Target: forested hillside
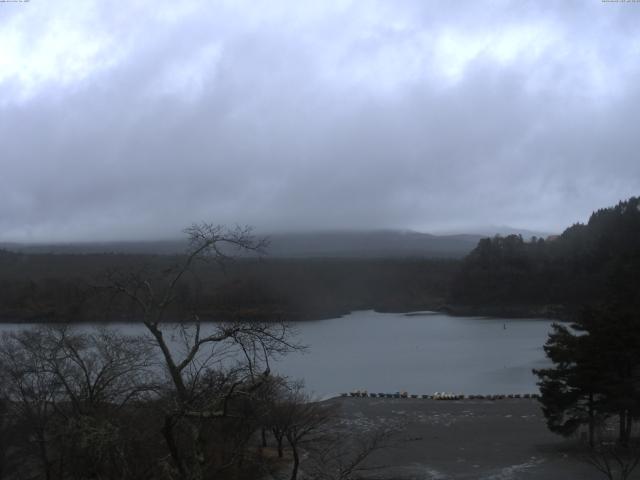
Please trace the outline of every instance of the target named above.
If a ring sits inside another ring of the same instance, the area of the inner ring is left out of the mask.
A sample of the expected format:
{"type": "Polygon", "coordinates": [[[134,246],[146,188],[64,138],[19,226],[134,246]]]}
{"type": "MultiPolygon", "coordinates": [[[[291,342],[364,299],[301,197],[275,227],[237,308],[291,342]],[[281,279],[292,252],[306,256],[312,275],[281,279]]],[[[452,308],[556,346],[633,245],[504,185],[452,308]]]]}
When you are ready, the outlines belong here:
{"type": "MultiPolygon", "coordinates": [[[[414,258],[243,258],[228,262],[223,270],[216,262],[197,265],[192,276],[183,280],[171,314],[177,318],[187,312],[196,310],[209,319],[236,317],[291,320],[331,317],[359,309],[407,311],[440,308],[446,304],[452,313],[518,316],[561,316],[587,303],[598,304],[615,301],[627,305],[640,303],[640,198],[631,198],[613,207],[595,211],[586,224],[574,224],[557,237],[524,239],[519,234],[482,239],[465,260],[414,258]]],[[[109,272],[143,272],[152,279],[181,261],[180,255],[19,253],[0,250],[0,319],[5,320],[86,321],[126,320],[127,307],[110,297],[102,287],[109,272]]]]}
{"type": "MultiPolygon", "coordinates": [[[[255,259],[245,258],[226,262],[223,269],[217,262],[202,262],[195,266],[193,274],[184,278],[179,287],[170,315],[177,320],[196,310],[204,318],[246,318],[299,320],[332,317],[360,309],[403,311],[436,308],[445,302],[451,281],[459,264],[459,260],[401,259],[270,259],[255,259]]],[[[162,285],[162,274],[182,260],[180,256],[109,254],[27,254],[0,251],[0,320],[5,321],[95,321],[130,320],[130,309],[121,299],[113,298],[108,289],[110,274],[142,274],[162,285]]]]}
{"type": "Polygon", "coordinates": [[[560,236],[547,239],[532,238],[527,240],[515,235],[483,239],[465,259],[452,284],[451,303],[476,312],[491,311],[495,313],[520,311],[527,314],[536,313],[553,315],[572,310],[584,304],[598,304],[604,301],[638,305],[640,298],[640,198],[633,197],[613,207],[601,209],[592,214],[587,224],[576,224],[566,229],[560,236]]]}

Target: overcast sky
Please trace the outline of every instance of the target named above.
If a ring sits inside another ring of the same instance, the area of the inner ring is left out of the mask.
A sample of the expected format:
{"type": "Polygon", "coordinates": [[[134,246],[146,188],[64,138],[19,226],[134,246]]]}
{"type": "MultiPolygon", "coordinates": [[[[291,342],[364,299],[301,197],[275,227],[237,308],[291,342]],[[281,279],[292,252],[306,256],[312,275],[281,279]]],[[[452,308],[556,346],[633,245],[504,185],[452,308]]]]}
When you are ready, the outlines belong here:
{"type": "Polygon", "coordinates": [[[146,1],[32,0],[27,3],[0,3],[0,240],[29,241],[105,240],[178,237],[182,228],[195,221],[252,224],[261,231],[313,229],[405,228],[429,232],[473,230],[483,225],[505,225],[553,232],[587,217],[592,210],[640,193],[640,4],[591,1],[356,1],[146,1]]]}

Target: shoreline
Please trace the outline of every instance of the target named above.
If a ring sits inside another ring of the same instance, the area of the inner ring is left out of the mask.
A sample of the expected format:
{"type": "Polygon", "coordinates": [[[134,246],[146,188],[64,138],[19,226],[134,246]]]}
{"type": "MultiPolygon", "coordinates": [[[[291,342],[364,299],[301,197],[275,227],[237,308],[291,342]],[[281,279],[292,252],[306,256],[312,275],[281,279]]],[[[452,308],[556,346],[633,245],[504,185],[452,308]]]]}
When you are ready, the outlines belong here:
{"type": "Polygon", "coordinates": [[[581,460],[581,448],[579,440],[563,438],[548,431],[540,405],[536,399],[506,399],[499,401],[473,399],[442,401],[429,399],[347,398],[326,400],[338,407],[342,413],[339,427],[363,434],[383,426],[395,428],[394,447],[374,453],[368,465],[381,467],[373,478],[416,479],[530,479],[563,480],[568,478],[599,479],[601,474],[581,460]]]}
{"type": "Polygon", "coordinates": [[[570,310],[567,306],[561,305],[504,305],[482,306],[458,305],[447,304],[441,306],[439,310],[442,313],[446,313],[452,316],[467,316],[472,317],[476,316],[500,318],[539,318],[549,320],[567,321],[570,310]]]}
{"type": "MultiPolygon", "coordinates": [[[[555,320],[561,322],[568,321],[569,308],[559,305],[533,306],[516,305],[512,306],[476,306],[445,304],[427,304],[419,306],[415,305],[405,308],[379,308],[362,306],[347,310],[334,310],[323,312],[258,312],[254,310],[241,312],[223,312],[201,315],[203,322],[218,322],[231,318],[235,321],[248,321],[255,320],[267,322],[312,322],[339,318],[358,311],[372,311],[376,313],[390,313],[419,316],[427,316],[437,314],[442,314],[454,317],[467,317],[511,319],[534,319],[555,320]]],[[[129,324],[138,322],[133,319],[94,319],[64,321],[48,317],[37,319],[30,315],[21,316],[13,314],[9,316],[0,316],[0,324],[49,324],[53,325],[84,324],[129,324]]]]}

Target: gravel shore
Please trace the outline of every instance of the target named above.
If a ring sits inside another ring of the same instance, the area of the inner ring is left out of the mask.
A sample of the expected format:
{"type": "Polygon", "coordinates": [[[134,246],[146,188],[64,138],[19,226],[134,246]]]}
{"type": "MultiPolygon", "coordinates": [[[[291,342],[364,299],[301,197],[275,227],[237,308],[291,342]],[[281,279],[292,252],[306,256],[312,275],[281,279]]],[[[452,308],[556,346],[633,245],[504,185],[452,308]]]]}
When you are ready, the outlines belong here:
{"type": "Polygon", "coordinates": [[[345,425],[356,431],[364,431],[386,425],[401,425],[394,447],[376,452],[369,463],[385,467],[369,474],[367,478],[388,479],[489,479],[493,480],[528,479],[562,480],[573,479],[596,480],[604,477],[581,459],[577,440],[562,438],[548,431],[538,402],[532,399],[474,400],[449,400],[352,398],[329,399],[341,406],[345,425]]]}

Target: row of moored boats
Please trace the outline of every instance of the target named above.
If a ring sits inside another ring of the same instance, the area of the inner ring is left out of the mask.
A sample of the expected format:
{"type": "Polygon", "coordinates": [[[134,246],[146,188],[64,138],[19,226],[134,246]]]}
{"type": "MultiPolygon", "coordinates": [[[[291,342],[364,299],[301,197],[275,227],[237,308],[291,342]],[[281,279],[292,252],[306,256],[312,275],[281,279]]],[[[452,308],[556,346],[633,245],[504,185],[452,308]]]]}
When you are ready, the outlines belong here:
{"type": "Polygon", "coordinates": [[[436,392],[433,394],[410,394],[406,391],[391,393],[370,393],[366,390],[355,390],[349,393],[342,393],[341,397],[378,398],[417,398],[437,400],[489,400],[512,399],[534,399],[539,397],[539,394],[534,393],[518,394],[470,395],[459,394],[447,392],[436,392]]]}

